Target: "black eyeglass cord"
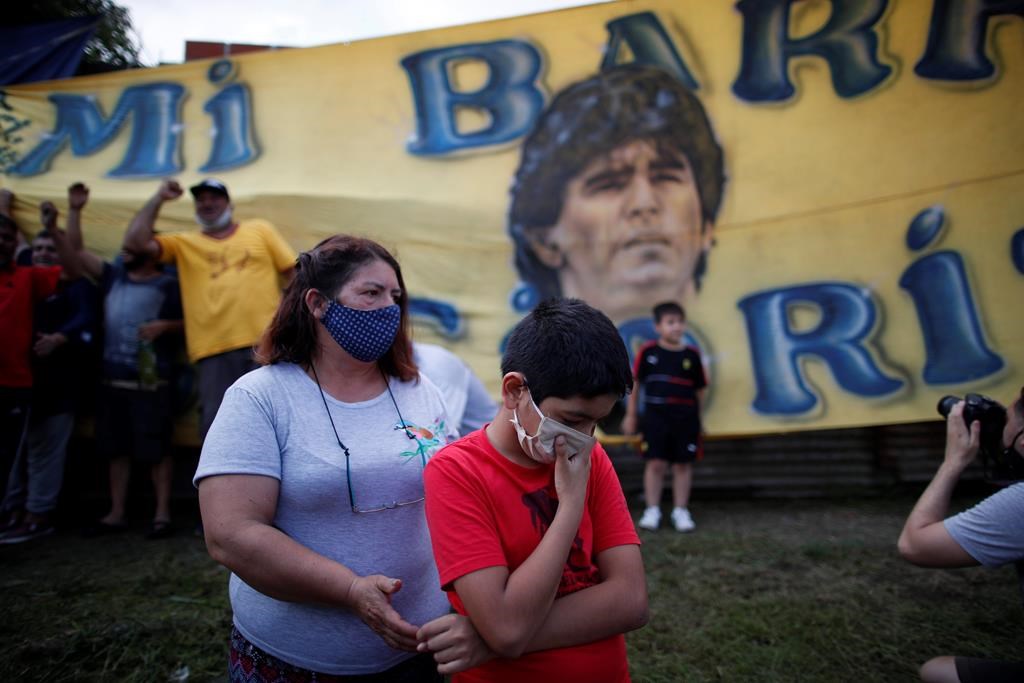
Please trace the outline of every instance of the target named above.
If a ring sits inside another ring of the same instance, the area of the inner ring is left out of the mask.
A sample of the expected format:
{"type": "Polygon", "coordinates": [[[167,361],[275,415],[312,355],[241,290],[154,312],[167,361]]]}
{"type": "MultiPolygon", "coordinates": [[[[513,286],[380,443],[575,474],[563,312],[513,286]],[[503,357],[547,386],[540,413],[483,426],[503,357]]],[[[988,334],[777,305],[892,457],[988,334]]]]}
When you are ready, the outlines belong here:
{"type": "Polygon", "coordinates": [[[347,459],[351,456],[348,449],[341,440],[332,417],[320,382],[314,364],[310,361],[310,367],[313,372],[315,380],[330,422],[338,444],[347,459]]]}
{"type": "MultiPolygon", "coordinates": [[[[339,445],[348,458],[350,453],[341,440],[332,417],[320,382],[314,364],[310,361],[310,368],[313,372],[316,383],[337,441],[339,445]]],[[[385,385],[390,398],[398,416],[403,430],[405,431],[407,437],[412,441],[416,437],[409,431],[408,426],[401,413],[391,389],[387,377],[381,369],[381,374],[385,381],[385,385]]]]}
{"type": "MultiPolygon", "coordinates": [[[[349,472],[350,462],[350,451],[342,441],[335,425],[313,362],[310,360],[310,367],[312,371],[326,412],[338,444],[345,456],[347,485],[351,508],[355,511],[354,496],[349,472]]],[[[398,415],[401,426],[410,440],[415,440],[415,436],[410,432],[408,426],[397,405],[387,376],[381,368],[381,374],[385,382],[385,386],[398,415]]],[[[421,445],[418,450],[422,459],[423,457],[421,445]]]]}

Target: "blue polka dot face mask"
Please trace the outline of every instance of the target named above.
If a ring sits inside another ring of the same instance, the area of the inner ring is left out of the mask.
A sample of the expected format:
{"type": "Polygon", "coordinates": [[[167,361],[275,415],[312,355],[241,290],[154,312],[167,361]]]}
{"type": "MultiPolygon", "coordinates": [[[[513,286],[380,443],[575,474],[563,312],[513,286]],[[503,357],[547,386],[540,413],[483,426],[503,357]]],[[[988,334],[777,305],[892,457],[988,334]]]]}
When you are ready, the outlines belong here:
{"type": "Polygon", "coordinates": [[[395,304],[371,310],[355,309],[330,301],[321,322],[339,346],[357,360],[364,362],[372,362],[377,360],[391,348],[401,322],[401,310],[399,305],[395,304]]]}

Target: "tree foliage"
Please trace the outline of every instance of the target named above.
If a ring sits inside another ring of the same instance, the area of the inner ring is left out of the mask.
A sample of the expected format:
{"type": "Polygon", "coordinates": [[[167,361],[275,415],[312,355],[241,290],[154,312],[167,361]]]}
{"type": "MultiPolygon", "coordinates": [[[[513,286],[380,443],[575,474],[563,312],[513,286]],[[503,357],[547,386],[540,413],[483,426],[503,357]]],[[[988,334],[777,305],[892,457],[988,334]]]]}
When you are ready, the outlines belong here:
{"type": "Polygon", "coordinates": [[[31,2],[9,3],[0,13],[0,23],[10,26],[48,22],[63,19],[90,16],[102,17],[100,23],[91,39],[87,44],[77,74],[99,73],[142,66],[139,55],[140,43],[131,21],[129,10],[117,4],[112,0],[32,0],[31,2]]]}

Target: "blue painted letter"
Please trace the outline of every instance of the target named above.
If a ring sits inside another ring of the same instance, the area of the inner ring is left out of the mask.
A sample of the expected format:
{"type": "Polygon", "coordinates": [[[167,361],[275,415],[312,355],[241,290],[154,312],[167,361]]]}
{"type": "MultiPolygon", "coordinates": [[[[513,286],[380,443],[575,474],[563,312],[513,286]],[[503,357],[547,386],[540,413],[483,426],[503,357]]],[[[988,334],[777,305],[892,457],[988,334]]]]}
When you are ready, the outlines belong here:
{"type": "Polygon", "coordinates": [[[787,70],[789,59],[800,56],[815,55],[826,60],[831,70],[835,90],[843,99],[863,94],[883,82],[891,72],[891,68],[880,63],[877,57],[878,38],[873,28],[884,12],[887,0],[832,0],[832,13],[826,25],[814,34],[798,39],[789,39],[788,32],[792,0],[740,0],[736,7],[743,15],[742,61],[739,75],[731,88],[737,96],[748,101],[783,101],[793,96],[795,89],[790,81],[787,70]]]}
{"type": "Polygon", "coordinates": [[[544,106],[544,97],[536,82],[541,68],[541,56],[534,46],[522,41],[505,40],[488,43],[469,44],[430,50],[411,55],[400,61],[410,78],[417,120],[417,136],[406,145],[410,153],[418,155],[438,155],[462,149],[504,143],[526,134],[544,106]],[[456,91],[451,82],[451,72],[456,63],[476,59],[488,66],[489,79],[481,89],[471,92],[456,91]],[[456,129],[456,113],[459,106],[485,111],[490,117],[489,126],[466,134],[456,129]]]}
{"type": "Polygon", "coordinates": [[[448,302],[422,297],[409,297],[409,314],[421,321],[432,325],[445,337],[451,339],[458,338],[464,332],[462,317],[457,308],[448,302]]]}
{"type": "Polygon", "coordinates": [[[52,160],[70,140],[74,156],[86,156],[95,153],[111,141],[131,117],[131,135],[126,152],[119,165],[106,174],[111,177],[142,177],[172,175],[181,170],[179,142],[180,134],[180,103],[185,92],[181,85],[173,83],[153,83],[125,88],[111,116],[105,119],[92,97],[83,95],[53,94],[48,98],[57,108],[55,127],[44,140],[7,171],[13,175],[32,176],[48,171],[52,160]]]}
{"type": "Polygon", "coordinates": [[[225,88],[207,102],[204,106],[204,111],[210,114],[213,119],[214,132],[212,148],[208,160],[199,170],[205,173],[233,168],[253,161],[258,155],[252,132],[250,98],[248,89],[244,84],[234,83],[225,88]]]}
{"type": "Polygon", "coordinates": [[[643,12],[616,19],[608,23],[609,40],[601,66],[602,72],[619,64],[618,58],[623,43],[628,45],[633,55],[633,63],[659,66],[674,74],[688,89],[697,90],[699,85],[689,71],[659,20],[653,12],[643,12]]]}
{"type": "Polygon", "coordinates": [[[995,67],[985,54],[985,45],[989,19],[999,15],[1013,15],[1024,16],[1024,0],[934,0],[933,8],[927,43],[924,54],[915,67],[915,73],[924,78],[943,80],[966,81],[990,78],[995,72],[995,67]]]}
{"type": "Polygon", "coordinates": [[[822,282],[760,292],[744,298],[737,304],[745,315],[757,389],[753,407],[758,413],[790,416],[805,413],[817,405],[818,399],[809,389],[801,373],[799,362],[801,356],[817,356],[827,363],[837,383],[846,390],[860,396],[877,397],[898,391],[904,382],[884,375],[864,345],[875,326],[876,312],[872,300],[864,290],[843,282],[822,282]],[[798,305],[810,305],[820,313],[821,319],[814,329],[798,332],[791,329],[790,308],[798,305]]]}
{"type": "Polygon", "coordinates": [[[968,382],[990,375],[1003,367],[1004,361],[986,346],[961,257],[954,251],[940,251],[920,259],[907,268],[898,284],[910,294],[915,304],[924,339],[926,354],[923,378],[927,384],[942,384],[968,382]]]}

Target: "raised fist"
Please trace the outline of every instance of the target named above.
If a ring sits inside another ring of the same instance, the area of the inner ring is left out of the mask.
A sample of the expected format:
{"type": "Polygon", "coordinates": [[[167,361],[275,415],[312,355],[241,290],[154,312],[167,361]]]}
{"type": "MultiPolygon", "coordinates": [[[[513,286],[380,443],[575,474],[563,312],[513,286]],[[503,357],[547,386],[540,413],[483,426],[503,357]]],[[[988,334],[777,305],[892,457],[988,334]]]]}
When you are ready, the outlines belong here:
{"type": "Polygon", "coordinates": [[[83,182],[76,182],[68,188],[68,198],[69,208],[73,210],[79,210],[83,208],[87,202],[89,197],[89,189],[83,182]]]}
{"type": "Polygon", "coordinates": [[[177,181],[172,179],[165,179],[161,184],[157,193],[160,198],[165,201],[170,201],[179,198],[183,193],[183,189],[177,181]]]}

